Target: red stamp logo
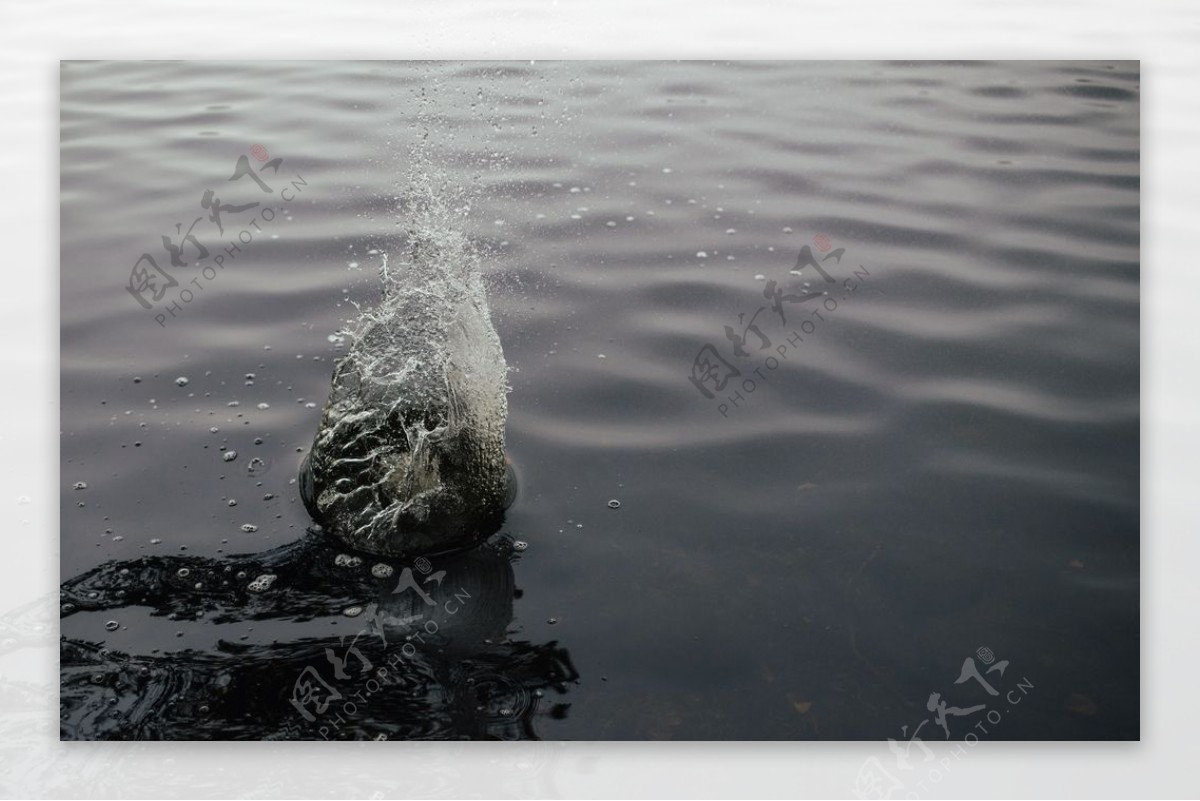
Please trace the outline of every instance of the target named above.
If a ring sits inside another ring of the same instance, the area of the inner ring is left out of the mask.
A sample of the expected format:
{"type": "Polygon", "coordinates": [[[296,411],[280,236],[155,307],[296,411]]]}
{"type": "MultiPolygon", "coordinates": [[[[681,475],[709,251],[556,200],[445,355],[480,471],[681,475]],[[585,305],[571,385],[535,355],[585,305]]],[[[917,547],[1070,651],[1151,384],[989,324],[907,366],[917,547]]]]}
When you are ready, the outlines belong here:
{"type": "Polygon", "coordinates": [[[269,154],[266,148],[260,144],[254,144],[249,153],[257,160],[261,162],[265,162],[268,160],[269,154]]]}
{"type": "Polygon", "coordinates": [[[821,252],[827,252],[832,248],[832,243],[829,237],[825,233],[820,233],[813,237],[813,244],[821,252]]]}

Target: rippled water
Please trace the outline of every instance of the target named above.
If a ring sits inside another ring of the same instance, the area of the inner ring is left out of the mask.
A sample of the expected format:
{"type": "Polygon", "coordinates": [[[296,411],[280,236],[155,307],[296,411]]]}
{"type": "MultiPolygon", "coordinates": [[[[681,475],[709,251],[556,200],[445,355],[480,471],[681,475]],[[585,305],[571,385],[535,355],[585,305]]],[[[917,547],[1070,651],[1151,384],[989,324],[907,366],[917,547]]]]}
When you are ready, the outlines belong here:
{"type": "Polygon", "coordinates": [[[63,738],[277,738],[860,739],[944,739],[937,705],[954,740],[994,712],[989,739],[1137,738],[1139,729],[1139,68],[1133,63],[68,63],[61,70],[63,738]],[[521,482],[501,532],[479,551],[410,564],[351,555],[312,531],[294,481],[347,342],[337,333],[378,299],[380,259],[405,245],[396,207],[416,168],[475,192],[465,232],[483,249],[492,315],[511,369],[507,445],[521,482]],[[137,297],[135,267],[157,281],[137,297]]]}

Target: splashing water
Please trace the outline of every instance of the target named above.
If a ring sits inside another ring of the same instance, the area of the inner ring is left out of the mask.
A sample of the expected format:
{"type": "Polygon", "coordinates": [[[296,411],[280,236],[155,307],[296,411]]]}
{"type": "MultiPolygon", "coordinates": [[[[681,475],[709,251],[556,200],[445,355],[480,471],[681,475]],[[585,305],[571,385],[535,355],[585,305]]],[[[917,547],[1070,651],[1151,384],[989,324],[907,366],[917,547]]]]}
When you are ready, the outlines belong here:
{"type": "Polygon", "coordinates": [[[377,307],[363,312],[352,332],[353,346],[335,367],[330,394],[311,453],[300,476],[302,495],[311,514],[333,535],[354,548],[376,554],[404,556],[445,551],[473,545],[495,531],[510,487],[504,451],[507,369],[498,336],[491,322],[481,270],[481,254],[457,225],[468,206],[455,194],[432,191],[428,178],[407,196],[402,211],[408,230],[409,260],[391,267],[385,255],[381,275],[383,299],[377,307]]]}

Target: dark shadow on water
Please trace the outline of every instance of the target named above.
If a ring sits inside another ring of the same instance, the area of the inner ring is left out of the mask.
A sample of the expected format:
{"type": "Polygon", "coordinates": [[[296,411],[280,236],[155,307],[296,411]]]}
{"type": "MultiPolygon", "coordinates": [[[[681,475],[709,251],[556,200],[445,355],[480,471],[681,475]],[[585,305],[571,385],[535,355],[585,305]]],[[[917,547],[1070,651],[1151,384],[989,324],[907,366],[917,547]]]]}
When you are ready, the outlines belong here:
{"type": "Polygon", "coordinates": [[[232,624],[228,630],[282,633],[268,644],[217,639],[216,647],[134,655],[66,635],[61,642],[61,738],[70,739],[537,739],[539,718],[565,718],[570,704],[554,702],[578,676],[565,647],[508,639],[516,590],[511,542],[502,537],[469,552],[400,564],[351,554],[312,533],[296,543],[260,553],[220,559],[186,556],[156,556],[110,563],[65,582],[60,589],[63,623],[74,615],[149,607],[149,617],[168,618],[180,629],[232,624]],[[333,620],[351,625],[336,637],[317,630],[333,620]],[[352,610],[354,617],[331,616],[331,610],[352,610]]]}

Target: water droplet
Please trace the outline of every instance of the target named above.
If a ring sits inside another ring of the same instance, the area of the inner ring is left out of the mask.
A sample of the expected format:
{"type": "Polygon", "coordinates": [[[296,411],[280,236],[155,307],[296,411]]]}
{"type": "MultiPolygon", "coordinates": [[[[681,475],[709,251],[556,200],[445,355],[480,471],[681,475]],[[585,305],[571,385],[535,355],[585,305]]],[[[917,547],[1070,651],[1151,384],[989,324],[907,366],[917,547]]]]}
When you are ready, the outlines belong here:
{"type": "Polygon", "coordinates": [[[84,482],[77,482],[73,485],[75,490],[82,490],[87,488],[87,484],[84,482]]]}
{"type": "Polygon", "coordinates": [[[558,620],[557,618],[553,617],[549,618],[548,617],[547,623],[552,625],[557,624],[558,620]]]}
{"type": "Polygon", "coordinates": [[[162,543],[162,539],[160,538],[152,538],[149,542],[153,545],[157,545],[162,543]]]}
{"type": "Polygon", "coordinates": [[[251,592],[260,593],[266,591],[276,581],[277,576],[273,574],[261,574],[248,585],[247,589],[251,592]]]}
{"type": "Polygon", "coordinates": [[[180,376],[175,381],[176,385],[180,387],[184,387],[184,386],[188,385],[189,381],[188,377],[180,376]]]}
{"type": "Polygon", "coordinates": [[[246,533],[253,533],[258,530],[258,526],[253,524],[246,523],[241,526],[241,530],[246,533]]]}
{"type": "Polygon", "coordinates": [[[765,274],[755,274],[754,279],[760,281],[766,280],[765,274]]]}
{"type": "Polygon", "coordinates": [[[703,259],[708,257],[708,256],[707,252],[703,251],[699,251],[696,253],[696,257],[699,258],[703,259]]]}
{"type": "Polygon", "coordinates": [[[181,578],[185,578],[190,575],[190,571],[188,568],[184,567],[177,570],[177,576],[181,578]]]}
{"type": "Polygon", "coordinates": [[[615,499],[611,499],[607,504],[609,508],[616,509],[620,507],[621,505],[620,501],[615,499]]]}
{"type": "Polygon", "coordinates": [[[360,566],[362,564],[362,560],[360,557],[347,554],[338,554],[335,558],[334,562],[335,566],[352,568],[360,566]]]}
{"type": "Polygon", "coordinates": [[[512,546],[515,551],[521,552],[525,551],[528,547],[528,543],[524,541],[519,540],[515,540],[512,546]]]}
{"type": "Polygon", "coordinates": [[[260,410],[265,410],[270,408],[269,404],[264,402],[257,404],[257,408],[260,410]]]}
{"type": "Polygon", "coordinates": [[[110,632],[116,631],[121,625],[115,620],[111,620],[105,623],[105,629],[110,632]]]}
{"type": "Polygon", "coordinates": [[[345,609],[342,614],[347,617],[356,617],[363,613],[363,607],[359,606],[352,606],[345,609]]]}
{"type": "Polygon", "coordinates": [[[227,462],[231,462],[236,459],[238,454],[235,450],[230,450],[223,453],[222,457],[223,461],[227,462]]]}

